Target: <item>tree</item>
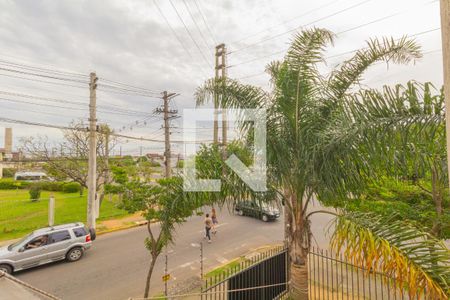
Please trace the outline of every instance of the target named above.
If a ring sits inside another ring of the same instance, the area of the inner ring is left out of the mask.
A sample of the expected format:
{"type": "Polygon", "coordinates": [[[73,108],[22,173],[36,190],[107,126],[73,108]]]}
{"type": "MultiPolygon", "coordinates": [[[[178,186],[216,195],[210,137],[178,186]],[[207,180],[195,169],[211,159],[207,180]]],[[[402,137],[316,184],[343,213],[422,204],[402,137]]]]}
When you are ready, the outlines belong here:
{"type": "Polygon", "coordinates": [[[397,85],[392,88],[386,86],[380,91],[370,89],[357,94],[353,102],[349,103],[352,117],[359,123],[369,123],[377,126],[372,126],[362,129],[359,134],[364,141],[365,147],[361,151],[370,152],[372,163],[380,168],[373,174],[375,178],[377,174],[391,176],[397,176],[409,180],[432,198],[435,211],[433,215],[434,222],[430,231],[433,235],[439,238],[443,238],[443,232],[445,204],[449,205],[448,198],[447,158],[446,154],[445,133],[444,98],[442,90],[437,92],[431,83],[420,84],[412,81],[404,85],[397,85]],[[380,116],[384,116],[381,123],[380,116]],[[383,161],[388,163],[379,163],[383,161]]]}
{"type": "MultiPolygon", "coordinates": [[[[79,183],[82,188],[88,188],[88,164],[89,142],[89,133],[86,129],[87,125],[82,122],[70,124],[72,129],[63,130],[63,141],[61,142],[50,144],[47,137],[38,136],[25,138],[21,140],[22,145],[24,152],[35,160],[39,160],[45,163],[45,169],[49,175],[61,180],[65,180],[69,179],[79,183]]],[[[106,134],[97,134],[97,174],[96,183],[99,199],[103,199],[103,186],[108,175],[109,169],[106,140],[106,134]]],[[[110,132],[108,126],[100,126],[100,133],[110,132]]],[[[113,139],[110,143],[114,143],[113,139]]]]}
{"type": "Polygon", "coordinates": [[[149,295],[151,279],[154,267],[159,256],[162,252],[174,239],[175,225],[183,222],[190,216],[197,207],[196,202],[190,202],[182,191],[182,183],[181,178],[175,177],[157,180],[157,183],[134,178],[130,179],[122,168],[117,167],[113,169],[114,175],[114,184],[106,187],[108,191],[119,193],[123,194],[122,207],[131,213],[141,212],[144,217],[148,221],[147,226],[148,236],[145,240],[145,246],[150,253],[151,259],[146,281],[146,285],[144,293],[146,299],[149,295]],[[151,225],[156,222],[160,223],[156,231],[151,225]]]}
{"type": "MultiPolygon", "coordinates": [[[[255,87],[242,84],[232,79],[207,81],[197,92],[197,101],[199,105],[211,100],[219,93],[222,107],[235,108],[264,108],[267,112],[267,174],[270,185],[283,200],[285,204],[289,253],[290,257],[291,291],[294,299],[308,299],[308,283],[307,258],[311,243],[310,217],[314,212],[309,212],[308,207],[313,197],[320,199],[337,198],[345,202],[350,194],[357,195],[368,185],[366,179],[371,173],[369,162],[359,150],[365,141],[359,133],[369,122],[358,123],[351,115],[347,104],[353,101],[358,92],[357,88],[363,74],[370,66],[379,61],[398,63],[407,63],[421,57],[420,50],[416,43],[405,38],[397,40],[392,39],[372,40],[367,43],[367,47],[355,52],[353,57],[340,65],[325,76],[319,72],[319,64],[324,63],[324,48],[333,42],[334,36],[330,31],[323,29],[310,29],[303,31],[296,36],[283,61],[271,63],[266,69],[272,78],[273,91],[269,93],[255,87]]],[[[409,283],[422,285],[429,291],[434,288],[436,293],[442,296],[444,287],[437,285],[430,286],[420,282],[409,283]]],[[[236,186],[232,190],[220,192],[226,198],[235,193],[246,194],[238,189],[243,186],[236,186]]],[[[245,123],[241,125],[243,132],[251,132],[251,125],[245,123]]],[[[416,266],[400,248],[404,259],[409,262],[410,267],[416,266]]],[[[429,269],[410,268],[409,270],[423,272],[427,277],[429,269]]],[[[357,221],[349,215],[347,222],[357,221]]],[[[442,270],[432,269],[438,274],[442,270]]],[[[379,261],[386,264],[390,261],[379,261]]],[[[365,252],[369,256],[374,254],[365,252]]]]}

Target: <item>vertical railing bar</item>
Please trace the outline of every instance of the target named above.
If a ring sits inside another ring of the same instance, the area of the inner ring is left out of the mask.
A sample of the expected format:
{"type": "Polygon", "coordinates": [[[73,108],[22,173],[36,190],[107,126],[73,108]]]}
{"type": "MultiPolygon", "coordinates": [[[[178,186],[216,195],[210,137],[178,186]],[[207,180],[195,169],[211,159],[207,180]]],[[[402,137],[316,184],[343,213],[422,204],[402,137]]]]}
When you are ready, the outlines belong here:
{"type": "MultiPolygon", "coordinates": [[[[325,267],[323,262],[327,260],[325,260],[323,254],[323,250],[321,250],[322,252],[322,268],[327,270],[326,272],[327,278],[327,284],[326,286],[328,287],[328,260],[326,267],[325,267]]],[[[323,298],[325,299],[325,288],[324,290],[325,284],[325,280],[322,280],[322,295],[324,296],[323,298]]],[[[325,275],[324,276],[325,272],[322,271],[322,279],[324,279],[325,275]]],[[[330,300],[328,293],[327,294],[327,300],[330,300]]]]}
{"type": "MultiPolygon", "coordinates": [[[[320,286],[318,286],[319,282],[321,282],[320,279],[320,257],[318,255],[314,254],[315,258],[316,256],[317,264],[317,280],[315,280],[315,284],[314,286],[318,288],[314,288],[314,299],[316,299],[318,294],[320,300],[320,286]]],[[[319,253],[319,250],[317,250],[317,253],[319,253]]],[[[322,273],[323,275],[323,272],[322,273]]]]}
{"type": "MultiPolygon", "coordinates": [[[[328,259],[330,263],[330,267],[331,271],[330,275],[331,277],[331,286],[332,298],[334,298],[334,292],[333,294],[334,288],[334,279],[333,264],[333,260],[328,259]]],[[[332,251],[330,251],[330,257],[332,258],[333,254],[332,256],[332,251]]]]}
{"type": "Polygon", "coordinates": [[[366,295],[366,291],[365,286],[366,277],[365,270],[362,270],[361,273],[362,273],[363,289],[363,296],[365,299],[366,295]]]}
{"type": "MultiPolygon", "coordinates": [[[[351,286],[352,300],[354,300],[354,274],[353,267],[352,265],[350,272],[351,270],[351,286]]],[[[346,264],[346,270],[348,276],[348,264],[346,264]]],[[[347,294],[348,292],[348,285],[347,287],[347,294]]],[[[348,259],[345,260],[349,263],[348,259]]]]}
{"type": "Polygon", "coordinates": [[[359,273],[359,269],[360,268],[356,267],[356,271],[357,285],[357,294],[359,300],[360,294],[360,286],[359,273]]]}
{"type": "Polygon", "coordinates": [[[322,277],[321,281],[322,289],[322,298],[325,299],[325,292],[329,293],[326,291],[325,282],[325,274],[324,269],[325,271],[324,262],[324,252],[322,248],[321,250],[321,259],[322,265],[320,269],[321,271],[322,277]]]}
{"type": "Polygon", "coordinates": [[[375,300],[378,300],[377,285],[377,274],[378,273],[374,272],[374,281],[375,289],[374,287],[375,296],[375,300]]]}
{"type": "Polygon", "coordinates": [[[316,274],[315,257],[315,248],[313,248],[313,252],[311,254],[311,260],[313,271],[313,276],[311,280],[312,280],[311,285],[312,283],[312,288],[311,293],[315,294],[313,299],[315,299],[316,292],[315,288],[316,288],[315,282],[316,278],[316,274]]]}
{"type": "Polygon", "coordinates": [[[368,274],[368,285],[369,299],[372,297],[371,290],[371,277],[372,273],[371,275],[370,271],[367,272],[369,272],[368,274]]]}
{"type": "Polygon", "coordinates": [[[343,266],[343,261],[342,254],[339,254],[339,256],[341,263],[340,261],[341,277],[341,290],[342,294],[341,295],[342,299],[344,299],[344,287],[343,282],[344,284],[343,266]]]}
{"type": "Polygon", "coordinates": [[[327,300],[331,299],[330,298],[330,294],[329,279],[329,265],[330,261],[328,255],[328,251],[327,249],[325,250],[326,256],[326,274],[327,272],[326,277],[327,294],[327,300]]]}

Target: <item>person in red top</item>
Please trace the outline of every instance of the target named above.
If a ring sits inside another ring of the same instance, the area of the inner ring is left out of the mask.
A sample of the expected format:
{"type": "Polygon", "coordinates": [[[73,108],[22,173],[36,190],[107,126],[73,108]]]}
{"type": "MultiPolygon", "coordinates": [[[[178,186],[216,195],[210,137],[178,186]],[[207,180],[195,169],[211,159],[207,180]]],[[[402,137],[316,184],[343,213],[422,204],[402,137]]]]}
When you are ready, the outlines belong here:
{"type": "Polygon", "coordinates": [[[216,231],[216,226],[218,223],[216,211],[214,207],[213,206],[211,214],[212,224],[212,230],[213,234],[216,234],[217,230],[216,231]]]}

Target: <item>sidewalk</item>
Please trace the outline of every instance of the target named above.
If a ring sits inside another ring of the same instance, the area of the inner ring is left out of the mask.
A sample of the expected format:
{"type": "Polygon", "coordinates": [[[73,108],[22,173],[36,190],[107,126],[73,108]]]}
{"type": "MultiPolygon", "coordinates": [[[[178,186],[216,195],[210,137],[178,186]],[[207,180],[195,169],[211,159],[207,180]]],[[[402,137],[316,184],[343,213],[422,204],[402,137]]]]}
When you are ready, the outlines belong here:
{"type": "MultiPolygon", "coordinates": [[[[136,213],[132,215],[117,219],[105,220],[97,222],[97,234],[100,235],[112,232],[131,228],[139,226],[146,225],[147,221],[142,217],[140,213],[136,213]]],[[[21,239],[14,239],[10,240],[0,241],[0,247],[12,244],[21,239]]]]}

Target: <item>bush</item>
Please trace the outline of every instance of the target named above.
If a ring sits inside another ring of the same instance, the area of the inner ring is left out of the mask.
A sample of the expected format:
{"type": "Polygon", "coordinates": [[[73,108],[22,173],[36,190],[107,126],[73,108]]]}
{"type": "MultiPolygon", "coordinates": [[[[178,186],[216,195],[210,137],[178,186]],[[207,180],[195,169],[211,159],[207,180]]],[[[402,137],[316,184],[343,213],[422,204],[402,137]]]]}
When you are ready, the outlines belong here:
{"type": "Polygon", "coordinates": [[[81,185],[79,183],[75,182],[70,182],[62,185],[62,192],[67,193],[73,193],[80,192],[81,188],[81,185]]]}
{"type": "Polygon", "coordinates": [[[3,168],[3,175],[2,173],[3,178],[13,178],[16,172],[16,169],[14,168],[3,168]]]}
{"type": "Polygon", "coordinates": [[[17,182],[12,179],[8,178],[4,179],[0,179],[0,190],[7,190],[20,188],[20,182],[17,182]]]}
{"type": "Polygon", "coordinates": [[[184,161],[182,160],[178,160],[180,161],[177,161],[176,167],[181,169],[182,168],[184,167],[184,161]]]}
{"type": "Polygon", "coordinates": [[[34,185],[32,185],[29,191],[30,196],[30,200],[32,201],[36,201],[40,199],[41,191],[41,186],[38,184],[34,185]]]}

